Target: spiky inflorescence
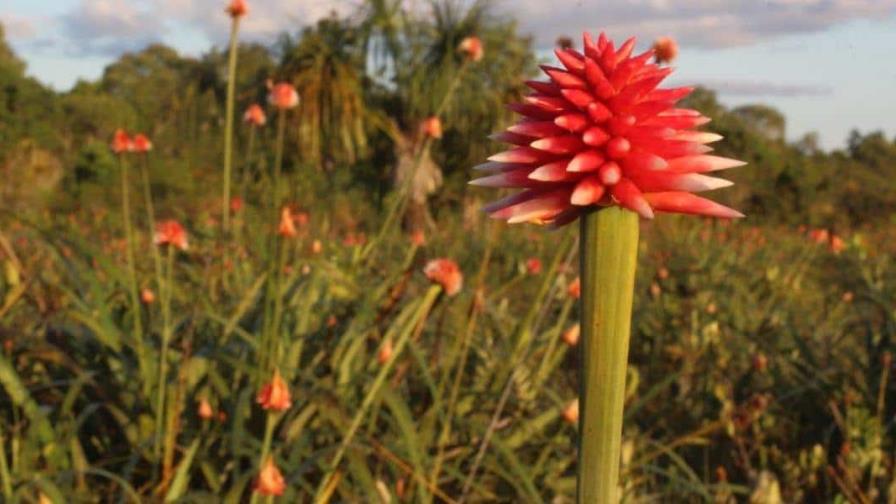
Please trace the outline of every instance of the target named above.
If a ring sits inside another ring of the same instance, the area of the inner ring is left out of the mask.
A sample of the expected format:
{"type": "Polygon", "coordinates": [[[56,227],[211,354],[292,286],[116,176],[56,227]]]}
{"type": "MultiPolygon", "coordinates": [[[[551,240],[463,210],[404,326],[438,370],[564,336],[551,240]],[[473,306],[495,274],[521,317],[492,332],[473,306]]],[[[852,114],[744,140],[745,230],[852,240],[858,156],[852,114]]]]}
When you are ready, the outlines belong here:
{"type": "Polygon", "coordinates": [[[587,32],[584,36],[584,55],[573,49],[556,49],[556,54],[565,68],[542,66],[551,82],[530,81],[526,83],[535,91],[518,104],[509,107],[524,117],[520,122],[492,138],[511,144],[513,148],[490,157],[489,162],[476,167],[494,174],[470,182],[475,185],[525,190],[485,207],[492,217],[513,223],[524,222],[550,223],[559,226],[573,221],[594,206],[618,205],[639,213],[644,218],[652,218],[655,211],[685,213],[728,218],[743,217],[736,211],[691,193],[729,186],[730,182],[702,174],[745,164],[735,160],[707,155],[712,149],[706,145],[722,137],[693,129],[710,121],[695,110],[675,108],[675,103],[690,93],[692,88],[657,89],[658,85],[671,73],[671,69],[652,64],[653,50],[632,57],[635,40],[631,38],[618,48],[603,34],[595,42],[587,32]]]}

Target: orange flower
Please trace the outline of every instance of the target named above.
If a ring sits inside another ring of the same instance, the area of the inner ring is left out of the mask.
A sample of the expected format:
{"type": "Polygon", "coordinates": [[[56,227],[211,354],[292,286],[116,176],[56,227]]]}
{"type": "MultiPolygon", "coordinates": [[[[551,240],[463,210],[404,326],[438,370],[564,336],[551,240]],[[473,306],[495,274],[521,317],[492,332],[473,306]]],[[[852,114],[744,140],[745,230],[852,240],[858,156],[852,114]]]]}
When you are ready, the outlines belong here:
{"type": "Polygon", "coordinates": [[[278,235],[289,238],[297,236],[297,230],[295,224],[295,220],[289,207],[284,207],[281,211],[281,217],[278,229],[278,235]]]}
{"type": "Polygon", "coordinates": [[[266,114],[260,105],[256,104],[252,104],[245,112],[243,118],[245,122],[253,126],[259,127],[266,124],[266,114]]]}
{"type": "Polygon", "coordinates": [[[322,252],[323,248],[322,242],[320,240],[314,239],[311,245],[311,252],[314,254],[319,254],[322,252]]]}
{"type": "Polygon", "coordinates": [[[233,18],[238,18],[246,15],[248,11],[248,6],[246,0],[232,0],[229,5],[226,9],[226,12],[233,18]]]}
{"type": "Polygon", "coordinates": [[[384,365],[389,362],[393,354],[393,346],[391,340],[387,339],[387,340],[383,342],[381,346],[377,356],[377,360],[380,365],[384,365]]]}
{"type": "Polygon", "coordinates": [[[437,116],[426,118],[421,125],[421,129],[425,136],[436,139],[442,138],[443,132],[441,121],[437,116]]]}
{"type": "Polygon", "coordinates": [[[416,230],[411,233],[410,240],[412,245],[419,246],[423,246],[426,241],[424,232],[420,230],[416,230]]]}
{"type": "Polygon", "coordinates": [[[129,135],[122,129],[118,129],[114,134],[111,146],[112,151],[117,154],[122,154],[129,152],[133,149],[133,144],[129,135]]]}
{"type": "Polygon", "coordinates": [[[149,288],[143,288],[141,292],[141,300],[143,303],[148,305],[153,303],[155,300],[155,295],[153,291],[149,288]]]}
{"type": "Polygon", "coordinates": [[[243,207],[243,201],[241,197],[237,196],[232,196],[230,203],[230,209],[232,213],[238,213],[243,207]]]}
{"type": "Polygon", "coordinates": [[[447,296],[454,296],[461,290],[463,283],[463,276],[456,262],[450,259],[444,258],[430,260],[425,266],[423,271],[427,278],[433,282],[441,285],[447,296]]]}
{"type": "Polygon", "coordinates": [[[665,63],[670,63],[675,60],[678,54],[679,50],[677,42],[672,37],[659,37],[654,41],[653,49],[656,62],[660,64],[665,63]]]}
{"type": "Polygon", "coordinates": [[[198,406],[197,410],[197,414],[201,419],[206,420],[211,420],[214,416],[214,412],[210,403],[206,398],[202,398],[198,406]]]}
{"type": "Polygon", "coordinates": [[[268,98],[270,103],[274,106],[282,110],[290,109],[296,107],[299,103],[299,97],[295,87],[288,83],[284,82],[276,84],[272,87],[268,98]]]}
{"type": "Polygon", "coordinates": [[[262,406],[264,410],[284,411],[291,406],[291,398],[289,388],[280,375],[279,369],[275,369],[273,376],[270,382],[264,385],[256,397],[256,402],[262,406]]]}
{"type": "Polygon", "coordinates": [[[579,416],[579,401],[577,397],[567,405],[563,410],[562,415],[565,421],[570,424],[574,425],[578,424],[579,416]]]}
{"type": "Polygon", "coordinates": [[[131,151],[138,153],[147,153],[153,149],[153,145],[148,137],[141,133],[135,136],[132,141],[132,146],[131,151]]]}
{"type": "Polygon", "coordinates": [[[562,334],[562,338],[565,343],[571,347],[576,346],[579,340],[580,334],[580,324],[575,324],[569,328],[562,334]]]}
{"type": "Polygon", "coordinates": [[[157,223],[154,243],[159,246],[166,245],[170,245],[183,250],[187,250],[189,245],[186,230],[175,220],[167,220],[157,223]]]}
{"type": "Polygon", "coordinates": [[[844,240],[840,237],[836,235],[832,235],[830,241],[830,248],[833,253],[838,254],[843,251],[846,247],[844,240]]]}
{"type": "Polygon", "coordinates": [[[526,268],[528,273],[532,275],[536,275],[540,273],[542,269],[542,263],[540,259],[535,257],[529,258],[526,262],[526,268]]]}
{"type": "Polygon", "coordinates": [[[256,480],[254,489],[259,495],[266,496],[281,496],[285,492],[286,486],[285,480],[282,474],[274,462],[273,456],[270,455],[262,467],[256,480]]]}
{"type": "Polygon", "coordinates": [[[458,50],[464,53],[471,62],[478,62],[483,58],[484,54],[483,44],[479,38],[475,36],[470,36],[463,39],[458,46],[458,50]]]}
{"type": "Polygon", "coordinates": [[[567,291],[569,296],[575,299],[580,298],[581,292],[581,285],[580,278],[578,277],[568,286],[567,291]]]}

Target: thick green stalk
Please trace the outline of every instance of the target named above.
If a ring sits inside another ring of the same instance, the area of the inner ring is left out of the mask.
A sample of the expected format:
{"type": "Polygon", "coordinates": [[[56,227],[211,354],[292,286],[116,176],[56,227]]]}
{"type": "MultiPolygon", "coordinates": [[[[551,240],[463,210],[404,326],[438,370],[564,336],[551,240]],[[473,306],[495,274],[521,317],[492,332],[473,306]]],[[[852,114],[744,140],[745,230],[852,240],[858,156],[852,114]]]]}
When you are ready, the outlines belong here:
{"type": "Polygon", "coordinates": [[[582,289],[581,306],[581,331],[582,339],[581,366],[578,473],[577,500],[578,504],[615,504],[619,502],[618,487],[624,399],[634,285],[637,260],[639,225],[637,214],[619,207],[609,207],[589,214],[581,219],[581,245],[580,252],[582,289]]]}
{"type": "Polygon", "coordinates": [[[129,277],[129,285],[132,304],[132,312],[134,320],[134,332],[136,339],[138,356],[142,356],[142,349],[143,343],[142,338],[143,330],[142,325],[141,308],[137,285],[135,256],[134,251],[134,240],[131,222],[131,217],[128,170],[121,154],[119,157],[119,165],[121,173],[122,212],[125,234],[128,273],[129,277]]]}
{"type": "Polygon", "coordinates": [[[226,236],[229,231],[230,221],[230,213],[229,209],[231,189],[231,178],[233,150],[233,131],[235,100],[235,85],[237,64],[239,16],[234,16],[231,29],[229,51],[227,96],[226,100],[224,144],[224,165],[223,198],[222,235],[226,236]]]}
{"type": "MultiPolygon", "coordinates": [[[[278,419],[280,413],[271,411],[267,411],[265,431],[262,447],[258,465],[260,471],[269,455],[272,442],[273,431],[278,419]]],[[[254,504],[257,502],[258,494],[257,492],[253,492],[251,497],[250,504],[254,504]]],[[[265,500],[270,502],[270,496],[265,500]]]]}

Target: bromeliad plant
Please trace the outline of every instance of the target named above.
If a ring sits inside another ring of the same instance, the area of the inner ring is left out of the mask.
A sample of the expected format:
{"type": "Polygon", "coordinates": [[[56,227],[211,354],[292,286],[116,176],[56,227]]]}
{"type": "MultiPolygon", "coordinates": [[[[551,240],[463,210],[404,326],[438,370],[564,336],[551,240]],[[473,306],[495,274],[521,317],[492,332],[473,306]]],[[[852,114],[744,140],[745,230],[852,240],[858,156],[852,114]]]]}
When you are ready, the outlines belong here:
{"type": "Polygon", "coordinates": [[[654,48],[633,57],[634,37],[618,47],[602,33],[597,41],[584,33],[584,54],[573,49],[556,49],[562,67],[542,66],[551,80],[526,82],[535,91],[518,104],[510,105],[524,119],[495,137],[515,147],[490,157],[488,162],[476,168],[495,173],[471,182],[476,185],[524,190],[485,207],[492,217],[513,223],[530,222],[562,226],[581,217],[580,257],[581,269],[581,402],[577,496],[580,503],[612,504],[619,501],[618,481],[626,371],[639,233],[639,218],[652,219],[655,211],[683,213],[731,219],[743,214],[692,193],[729,186],[730,182],[703,174],[742,165],[740,161],[708,155],[710,143],[722,137],[693,129],[710,121],[695,110],[675,108],[676,102],[692,92],[688,87],[662,89],[657,87],[673,70],[649,62],[656,56],[654,48]]]}

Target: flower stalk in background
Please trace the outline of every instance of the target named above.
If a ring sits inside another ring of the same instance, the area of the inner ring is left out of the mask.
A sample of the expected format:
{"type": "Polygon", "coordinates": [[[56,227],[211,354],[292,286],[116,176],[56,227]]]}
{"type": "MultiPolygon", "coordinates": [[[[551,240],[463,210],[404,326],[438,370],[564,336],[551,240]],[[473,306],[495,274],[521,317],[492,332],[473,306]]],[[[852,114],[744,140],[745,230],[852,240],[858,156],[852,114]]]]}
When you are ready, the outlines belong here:
{"type": "Polygon", "coordinates": [[[300,99],[298,94],[294,86],[284,81],[273,86],[270,90],[268,99],[269,103],[275,107],[278,113],[277,134],[275,149],[275,156],[273,182],[273,192],[272,203],[276,209],[280,204],[280,181],[282,169],[286,122],[286,112],[298,106],[300,99]]]}
{"type": "Polygon", "coordinates": [[[561,226],[580,218],[580,281],[569,287],[570,295],[581,298],[581,405],[577,496],[581,504],[614,504],[619,501],[618,482],[626,372],[639,233],[639,218],[652,219],[656,211],[684,213],[725,218],[743,217],[741,213],[692,193],[729,186],[728,181],[703,174],[742,165],[739,161],[708,155],[713,150],[708,145],[722,137],[693,129],[710,121],[694,110],[676,108],[674,104],[693,90],[687,87],[663,89],[657,87],[673,71],[649,62],[656,56],[655,48],[633,57],[634,38],[618,47],[602,33],[596,41],[586,32],[583,53],[570,48],[558,48],[555,52],[563,67],[542,66],[550,81],[527,81],[534,92],[510,108],[525,118],[493,138],[510,144],[514,147],[489,158],[489,162],[476,168],[492,174],[471,182],[475,185],[523,190],[485,207],[492,217],[514,223],[528,222],[561,226]]]}
{"type": "Polygon", "coordinates": [[[174,286],[173,282],[174,278],[173,271],[175,249],[185,251],[189,248],[187,233],[180,223],[174,220],[167,220],[157,223],[154,242],[157,247],[167,247],[164,275],[165,280],[161,285],[164,289],[160,288],[162,319],[162,334],[159,357],[159,365],[156,418],[156,452],[160,456],[165,422],[168,363],[168,352],[173,331],[172,314],[171,308],[174,286]]]}
{"type": "Polygon", "coordinates": [[[659,37],[654,42],[653,47],[655,60],[657,64],[667,64],[673,62],[677,57],[679,50],[677,42],[672,37],[659,37]]]}
{"type": "MultiPolygon", "coordinates": [[[[137,134],[132,141],[132,150],[142,158],[140,162],[142,179],[144,202],[147,214],[147,224],[149,228],[149,235],[152,236],[156,227],[156,222],[149,169],[149,154],[153,147],[151,140],[145,134],[137,134]]],[[[161,292],[163,279],[162,262],[161,255],[157,247],[153,247],[152,251],[156,284],[156,288],[161,292]]]]}
{"type": "Polygon", "coordinates": [[[122,217],[125,234],[127,269],[132,312],[138,355],[142,355],[143,339],[143,333],[140,298],[138,288],[134,248],[134,238],[131,220],[129,170],[124,156],[134,150],[134,142],[125,130],[119,129],[114,134],[111,146],[112,151],[117,155],[120,170],[122,207],[122,217]]]}
{"type": "Polygon", "coordinates": [[[224,149],[224,176],[223,187],[222,236],[226,236],[229,231],[230,221],[230,213],[228,207],[231,197],[231,178],[233,154],[233,131],[235,100],[235,86],[238,50],[238,36],[240,21],[246,15],[248,8],[245,0],[232,0],[226,10],[231,19],[231,26],[229,46],[227,91],[225,110],[224,149]]]}

